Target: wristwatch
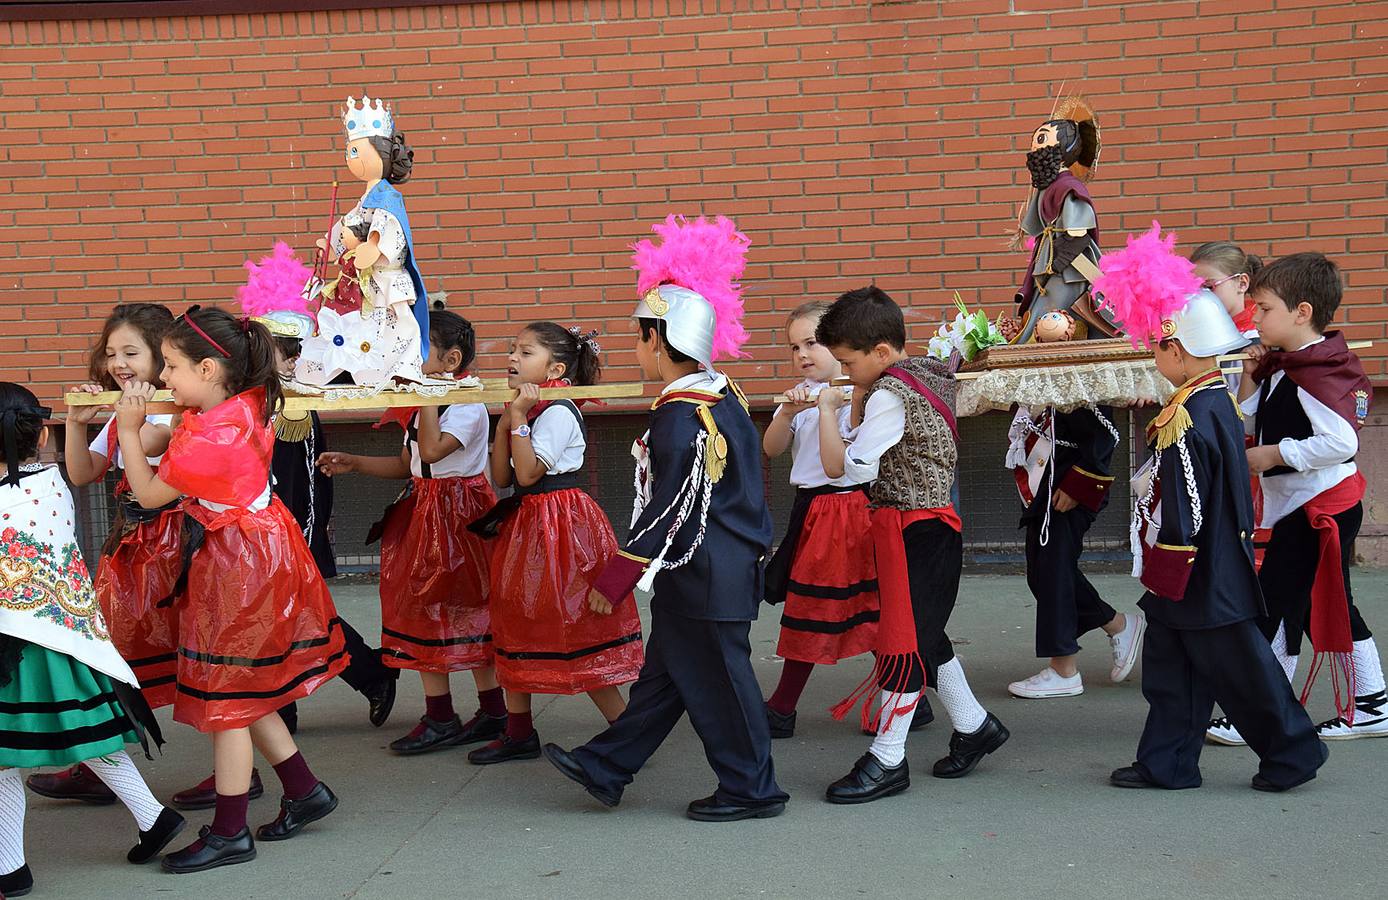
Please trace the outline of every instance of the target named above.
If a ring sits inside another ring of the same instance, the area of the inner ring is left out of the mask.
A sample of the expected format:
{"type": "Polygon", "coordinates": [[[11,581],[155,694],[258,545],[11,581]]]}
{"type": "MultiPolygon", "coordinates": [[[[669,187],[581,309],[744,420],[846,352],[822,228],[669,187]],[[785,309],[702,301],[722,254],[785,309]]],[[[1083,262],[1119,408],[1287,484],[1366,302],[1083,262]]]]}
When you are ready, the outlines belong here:
{"type": "Polygon", "coordinates": [[[531,434],[531,427],[527,424],[523,424],[515,429],[511,430],[511,435],[517,437],[529,438],[531,434]]]}

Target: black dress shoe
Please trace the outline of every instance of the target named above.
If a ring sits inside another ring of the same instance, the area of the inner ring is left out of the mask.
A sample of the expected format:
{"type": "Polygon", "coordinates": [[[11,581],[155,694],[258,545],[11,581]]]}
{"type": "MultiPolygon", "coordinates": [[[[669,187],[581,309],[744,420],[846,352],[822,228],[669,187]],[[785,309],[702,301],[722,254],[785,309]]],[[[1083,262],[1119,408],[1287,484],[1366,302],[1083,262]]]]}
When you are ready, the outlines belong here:
{"type": "Polygon", "coordinates": [[[176,874],[194,873],[222,866],[248,862],[256,858],[256,848],[249,829],[244,827],[236,836],[226,837],[212,833],[210,826],[203,826],[199,832],[199,840],[187,848],[165,856],[161,864],[165,871],[176,874]]]}
{"type": "Polygon", "coordinates": [[[793,737],[797,718],[797,710],[787,714],[782,714],[767,705],[765,708],[771,739],[783,739],[793,737]]]}
{"type": "MultiPolygon", "coordinates": [[[[217,802],[214,775],[198,785],[175,794],[172,799],[173,806],[178,810],[190,811],[214,808],[217,802]]],[[[262,796],[265,790],[257,769],[253,769],[247,800],[253,800],[262,796]]]]}
{"type": "Polygon", "coordinates": [[[1001,747],[1010,738],[1010,732],[992,713],[988,713],[982,726],[970,735],[954,731],[951,736],[948,755],[935,763],[932,773],[937,778],[958,778],[969,774],[983,757],[1001,747]]]}
{"type": "Polygon", "coordinates": [[[31,774],[25,782],[29,790],[41,796],[62,800],[73,800],[98,805],[107,805],[116,802],[117,796],[83,764],[78,764],[55,774],[31,774]]]}
{"type": "Polygon", "coordinates": [[[456,743],[460,745],[496,740],[504,734],[507,720],[506,715],[496,716],[490,716],[478,710],[471,719],[462,725],[462,733],[456,743]]]}
{"type": "Polygon", "coordinates": [[[309,794],[299,800],[291,800],[285,796],[281,798],[280,813],[274,821],[257,829],[256,836],[259,841],[277,841],[286,840],[294,836],[306,826],[327,816],[337,808],[339,800],[325,784],[320,782],[309,794]]]}
{"type": "Polygon", "coordinates": [[[369,700],[369,723],[378,728],[384,725],[392,712],[396,697],[397,683],[397,677],[383,677],[361,693],[369,700]]]}
{"type": "Polygon", "coordinates": [[[29,893],[33,886],[33,877],[27,863],[11,873],[0,875],[0,896],[9,897],[16,897],[23,896],[29,893]]]}
{"type": "Polygon", "coordinates": [[[455,715],[449,722],[439,722],[431,719],[426,715],[420,719],[421,726],[389,744],[389,749],[399,755],[415,755],[458,745],[463,732],[462,721],[455,715]]]}
{"type": "Polygon", "coordinates": [[[139,833],[139,842],[127,854],[128,861],[134,864],[143,864],[152,860],[182,831],[187,821],[175,811],[165,808],[150,829],[139,833]]]}
{"type": "Polygon", "coordinates": [[[750,806],[724,803],[718,800],[715,794],[705,798],[691,802],[687,808],[687,817],[695,821],[714,822],[729,822],[755,818],[770,818],[778,816],[785,810],[785,801],[777,801],[765,804],[750,806]]]}
{"type": "Polygon", "coordinates": [[[1129,766],[1114,770],[1110,776],[1110,783],[1115,786],[1125,788],[1160,788],[1159,784],[1150,780],[1142,771],[1133,766],[1129,766]]]}
{"type": "Polygon", "coordinates": [[[597,787],[586,771],[572,754],[554,743],[544,745],[543,751],[546,758],[565,776],[584,787],[587,792],[605,806],[611,808],[620,804],[621,794],[614,795],[597,787]]]}
{"type": "Polygon", "coordinates": [[[469,753],[468,758],[469,762],[475,765],[486,765],[515,760],[537,759],[541,754],[537,732],[532,731],[529,737],[521,741],[513,741],[509,736],[504,734],[498,739],[469,753]]]}
{"type": "Polygon", "coordinates": [[[905,759],[896,767],[886,767],[871,753],[865,753],[854,765],[849,774],[831,784],[826,790],[825,801],[836,804],[855,804],[868,802],[905,791],[910,786],[909,765],[905,759]]]}

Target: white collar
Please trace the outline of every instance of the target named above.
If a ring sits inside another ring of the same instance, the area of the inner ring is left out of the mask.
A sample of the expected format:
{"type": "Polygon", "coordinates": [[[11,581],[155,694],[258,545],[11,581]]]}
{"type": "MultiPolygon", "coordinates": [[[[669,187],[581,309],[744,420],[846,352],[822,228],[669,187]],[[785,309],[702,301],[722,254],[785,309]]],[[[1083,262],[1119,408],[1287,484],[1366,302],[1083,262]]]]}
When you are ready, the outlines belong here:
{"type": "Polygon", "coordinates": [[[700,370],[677,379],[666,386],[661,392],[661,396],[676,391],[696,389],[714,392],[720,392],[727,386],[727,377],[719,373],[712,373],[706,370],[700,370]]]}

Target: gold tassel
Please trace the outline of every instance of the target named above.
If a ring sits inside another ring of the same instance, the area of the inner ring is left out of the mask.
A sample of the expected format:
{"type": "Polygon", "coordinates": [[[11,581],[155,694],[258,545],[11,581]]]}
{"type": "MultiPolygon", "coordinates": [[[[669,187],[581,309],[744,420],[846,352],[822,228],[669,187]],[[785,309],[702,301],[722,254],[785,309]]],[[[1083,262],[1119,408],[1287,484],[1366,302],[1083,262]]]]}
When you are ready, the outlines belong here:
{"type": "Polygon", "coordinates": [[[277,439],[288,442],[298,442],[307,439],[312,430],[312,418],[309,412],[292,413],[285,411],[281,411],[274,420],[274,427],[277,439]]]}
{"type": "Polygon", "coordinates": [[[1156,435],[1156,450],[1165,450],[1177,442],[1186,431],[1192,427],[1193,423],[1189,412],[1185,409],[1183,404],[1177,403],[1169,406],[1158,417],[1154,423],[1156,435]]]}

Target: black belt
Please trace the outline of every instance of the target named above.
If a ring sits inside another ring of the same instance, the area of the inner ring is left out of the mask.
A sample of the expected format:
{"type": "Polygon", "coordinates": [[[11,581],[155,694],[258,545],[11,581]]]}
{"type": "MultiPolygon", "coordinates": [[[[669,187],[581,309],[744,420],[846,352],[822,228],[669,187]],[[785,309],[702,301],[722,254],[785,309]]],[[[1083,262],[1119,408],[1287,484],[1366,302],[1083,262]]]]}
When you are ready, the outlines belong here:
{"type": "Polygon", "coordinates": [[[468,530],[485,538],[496,538],[505,520],[518,510],[524,498],[528,496],[538,495],[583,487],[585,480],[580,469],[579,471],[544,476],[533,485],[525,486],[516,485],[511,496],[501,499],[489,510],[467,526],[468,530]]]}

